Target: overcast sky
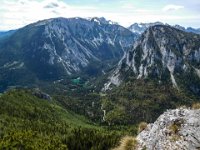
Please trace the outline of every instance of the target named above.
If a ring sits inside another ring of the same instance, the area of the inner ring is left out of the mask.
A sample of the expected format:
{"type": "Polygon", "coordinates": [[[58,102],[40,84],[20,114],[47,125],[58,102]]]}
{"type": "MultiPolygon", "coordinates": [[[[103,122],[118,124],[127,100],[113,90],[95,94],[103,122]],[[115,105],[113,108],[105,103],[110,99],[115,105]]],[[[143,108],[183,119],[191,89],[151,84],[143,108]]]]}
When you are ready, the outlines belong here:
{"type": "Polygon", "coordinates": [[[191,26],[196,28],[200,28],[200,0],[0,0],[0,30],[7,30],[19,28],[36,21],[50,18],[59,17],[104,17],[107,19],[112,20],[126,27],[136,22],[140,23],[141,22],[145,23],[159,21],[173,25],[178,24],[186,27],[191,26]]]}

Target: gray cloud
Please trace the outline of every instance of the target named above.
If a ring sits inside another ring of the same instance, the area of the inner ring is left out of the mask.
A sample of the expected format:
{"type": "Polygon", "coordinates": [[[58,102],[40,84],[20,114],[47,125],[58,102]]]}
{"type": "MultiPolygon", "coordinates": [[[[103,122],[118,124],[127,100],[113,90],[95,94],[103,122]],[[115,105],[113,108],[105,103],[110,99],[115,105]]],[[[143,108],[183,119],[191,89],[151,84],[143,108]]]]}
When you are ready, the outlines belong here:
{"type": "Polygon", "coordinates": [[[51,12],[57,15],[61,14],[58,12],[59,11],[53,10],[51,12]]]}
{"type": "Polygon", "coordinates": [[[52,3],[54,2],[50,3],[47,5],[43,7],[45,8],[56,8],[60,6],[56,3],[52,3]]]}

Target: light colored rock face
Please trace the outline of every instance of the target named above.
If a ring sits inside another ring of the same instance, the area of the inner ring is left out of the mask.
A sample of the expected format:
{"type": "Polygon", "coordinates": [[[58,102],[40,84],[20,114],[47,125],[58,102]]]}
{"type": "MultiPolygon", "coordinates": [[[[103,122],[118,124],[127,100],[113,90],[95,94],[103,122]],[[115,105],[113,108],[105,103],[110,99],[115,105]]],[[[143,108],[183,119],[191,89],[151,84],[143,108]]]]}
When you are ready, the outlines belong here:
{"type": "Polygon", "coordinates": [[[137,139],[139,143],[139,148],[137,149],[141,150],[146,147],[147,150],[196,150],[200,149],[200,110],[195,110],[180,108],[181,109],[169,110],[167,111],[163,114],[152,124],[148,124],[147,128],[140,133],[137,137],[137,139]]]}
{"type": "Polygon", "coordinates": [[[44,31],[41,38],[42,38],[44,42],[42,48],[41,46],[41,51],[48,51],[49,59],[47,63],[53,66],[58,64],[69,74],[71,74],[79,72],[90,64],[94,62],[101,62],[109,60],[118,60],[122,57],[124,52],[127,48],[131,46],[136,37],[132,32],[125,28],[110,21],[108,21],[104,18],[91,18],[87,19],[79,18],[68,18],[70,19],[62,18],[55,18],[57,19],[52,19],[41,21],[32,25],[36,27],[44,26],[44,31]]]}
{"type": "MultiPolygon", "coordinates": [[[[200,40],[200,36],[195,34],[189,33],[184,32],[176,29],[169,26],[158,25],[149,28],[142,34],[140,39],[135,42],[133,46],[124,56],[118,65],[118,66],[112,75],[112,78],[114,75],[115,80],[122,81],[124,76],[124,72],[128,71],[132,71],[136,79],[152,77],[161,81],[164,80],[171,80],[171,83],[174,88],[179,89],[180,85],[179,85],[177,76],[184,76],[184,74],[190,74],[190,76],[194,75],[195,76],[199,76],[200,62],[200,45],[198,44],[200,40]],[[121,72],[118,70],[123,70],[121,72]]],[[[109,82],[113,84],[118,86],[120,84],[116,84],[110,80],[109,82]]],[[[200,91],[200,85],[195,85],[200,91]]]]}
{"type": "Polygon", "coordinates": [[[5,66],[0,67],[0,69],[4,68],[5,69],[13,70],[20,69],[24,67],[24,63],[23,62],[13,61],[14,62],[9,62],[5,64],[3,65],[5,66]]]}

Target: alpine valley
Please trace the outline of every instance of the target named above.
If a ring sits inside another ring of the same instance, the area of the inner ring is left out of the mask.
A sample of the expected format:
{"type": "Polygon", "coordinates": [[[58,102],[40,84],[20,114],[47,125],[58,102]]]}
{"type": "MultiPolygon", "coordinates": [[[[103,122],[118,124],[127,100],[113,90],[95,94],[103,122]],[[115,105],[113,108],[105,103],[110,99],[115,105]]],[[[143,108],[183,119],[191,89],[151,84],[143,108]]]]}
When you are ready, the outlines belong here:
{"type": "Polygon", "coordinates": [[[43,20],[20,29],[11,34],[4,34],[3,43],[1,42],[0,48],[1,82],[1,89],[4,89],[8,86],[21,84],[22,85],[37,83],[38,80],[51,80],[51,81],[60,79],[64,76],[82,72],[88,75],[103,74],[112,64],[117,62],[122,56],[124,51],[132,45],[137,36],[127,29],[104,19],[105,18],[92,18],[90,19],[74,18],[67,19],[63,18],[57,18],[55,19],[43,20]]]}
{"type": "Polygon", "coordinates": [[[159,22],[151,23],[135,23],[127,28],[104,18],[77,18],[54,18],[40,21],[28,25],[19,29],[0,33],[0,93],[0,138],[0,149],[18,149],[22,150],[31,149],[43,149],[96,150],[105,150],[117,147],[116,149],[125,150],[139,149],[158,150],[164,149],[163,142],[167,149],[173,150],[173,146],[178,149],[198,149],[200,144],[199,139],[200,133],[199,129],[200,89],[200,30],[191,27],[185,28],[178,25],[173,26],[159,22]],[[119,143],[120,139],[124,136],[137,136],[136,138],[126,137],[119,143]],[[183,125],[192,131],[187,133],[183,125]],[[157,128],[163,129],[157,132],[157,128]],[[169,131],[169,135],[164,133],[169,131]],[[154,124],[146,124],[155,122],[154,124]]]}

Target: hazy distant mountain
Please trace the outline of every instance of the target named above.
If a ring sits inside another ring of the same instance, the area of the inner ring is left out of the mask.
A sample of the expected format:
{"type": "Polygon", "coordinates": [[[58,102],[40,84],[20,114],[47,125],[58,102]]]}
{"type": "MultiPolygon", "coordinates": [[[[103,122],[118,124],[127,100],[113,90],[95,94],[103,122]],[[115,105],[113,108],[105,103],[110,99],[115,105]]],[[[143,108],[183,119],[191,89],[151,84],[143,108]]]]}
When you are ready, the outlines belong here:
{"type": "Polygon", "coordinates": [[[200,28],[196,29],[189,27],[185,30],[188,32],[190,32],[200,34],[200,28]]]}
{"type": "MultiPolygon", "coordinates": [[[[171,25],[165,24],[164,24],[161,22],[157,22],[153,23],[138,23],[140,24],[136,23],[133,24],[129,27],[127,28],[134,33],[140,34],[140,35],[147,29],[152,26],[157,25],[166,25],[170,26],[171,25]]],[[[200,28],[198,29],[197,29],[190,27],[186,28],[182,26],[178,25],[173,25],[175,26],[171,26],[177,28],[178,29],[186,32],[190,32],[198,34],[200,34],[200,28]]]]}
{"type": "Polygon", "coordinates": [[[11,36],[13,34],[17,31],[15,30],[11,30],[9,31],[0,31],[0,39],[11,36]]]}
{"type": "Polygon", "coordinates": [[[152,26],[157,25],[163,25],[163,23],[161,22],[157,22],[153,23],[135,23],[133,24],[129,27],[127,28],[134,33],[141,34],[147,29],[152,26]]]}
{"type": "Polygon", "coordinates": [[[186,28],[179,25],[174,25],[176,26],[172,26],[183,31],[193,33],[200,34],[200,28],[196,29],[191,27],[186,28]]]}

